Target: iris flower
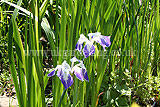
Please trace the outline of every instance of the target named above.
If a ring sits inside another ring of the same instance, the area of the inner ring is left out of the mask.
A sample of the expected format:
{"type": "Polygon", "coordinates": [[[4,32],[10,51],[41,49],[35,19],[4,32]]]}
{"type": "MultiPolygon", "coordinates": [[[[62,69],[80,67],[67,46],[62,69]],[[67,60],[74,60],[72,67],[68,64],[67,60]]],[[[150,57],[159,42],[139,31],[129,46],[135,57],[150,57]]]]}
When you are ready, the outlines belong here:
{"type": "Polygon", "coordinates": [[[58,76],[65,88],[66,89],[70,87],[73,83],[73,79],[72,74],[76,74],[75,75],[79,80],[84,81],[84,79],[87,81],[89,81],[87,72],[85,67],[82,61],[77,59],[78,58],[74,57],[70,60],[72,63],[71,68],[70,66],[65,60],[61,65],[57,65],[55,69],[51,69],[53,70],[48,74],[48,77],[54,76],[55,74],[58,76]],[[74,65],[75,62],[78,62],[78,64],[74,65]],[[57,70],[57,74],[56,73],[57,70]]]}
{"type": "Polygon", "coordinates": [[[82,48],[84,41],[86,43],[83,49],[83,53],[86,59],[88,56],[89,56],[94,54],[95,52],[95,48],[93,44],[95,42],[99,43],[103,48],[105,51],[105,47],[109,47],[111,44],[110,40],[110,36],[104,36],[100,34],[102,33],[99,32],[95,32],[97,33],[90,33],[88,34],[89,38],[90,39],[86,38],[83,34],[81,34],[79,39],[76,45],[75,49],[79,51],[81,53],[82,48]]]}

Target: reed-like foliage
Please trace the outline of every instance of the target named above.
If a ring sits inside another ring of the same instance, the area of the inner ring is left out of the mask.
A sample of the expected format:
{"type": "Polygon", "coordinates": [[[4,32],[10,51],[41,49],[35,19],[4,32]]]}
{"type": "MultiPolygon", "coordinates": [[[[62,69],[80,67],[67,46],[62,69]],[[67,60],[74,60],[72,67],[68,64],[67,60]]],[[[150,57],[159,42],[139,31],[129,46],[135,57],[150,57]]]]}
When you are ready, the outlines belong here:
{"type": "MultiPolygon", "coordinates": [[[[45,37],[49,43],[48,48],[53,51],[58,51],[56,54],[51,56],[52,62],[49,69],[55,68],[57,65],[61,65],[65,59],[70,65],[70,59],[75,56],[83,61],[83,56],[78,53],[78,51],[74,51],[77,42],[81,34],[87,35],[88,33],[101,32],[102,35],[111,36],[111,46],[104,51],[100,45],[96,44],[96,51],[94,55],[84,59],[84,64],[88,72],[89,82],[85,81],[81,82],[74,76],[74,83],[69,89],[65,90],[61,82],[57,76],[51,77],[52,85],[52,96],[53,94],[52,105],[55,107],[86,107],[90,106],[92,107],[105,105],[109,107],[114,106],[130,106],[135,101],[134,96],[138,96],[141,102],[145,103],[146,100],[152,98],[154,93],[155,94],[159,93],[160,82],[159,84],[160,74],[159,72],[160,68],[160,37],[159,0],[105,0],[28,0],[24,1],[20,0],[11,1],[1,0],[0,5],[12,6],[11,9],[15,8],[11,17],[8,23],[9,25],[8,34],[8,52],[9,64],[14,84],[19,105],[19,107],[46,107],[48,102],[45,99],[45,91],[49,78],[47,75],[50,71],[44,72],[45,66],[43,66],[46,57],[43,52],[45,52],[44,48],[43,41],[40,41],[41,37],[45,37]],[[18,20],[22,16],[24,21],[20,22],[18,20]],[[152,85],[151,83],[156,80],[156,86],[152,85]],[[150,94],[144,94],[146,88],[150,94]],[[153,88],[149,89],[151,85],[153,88]],[[156,93],[152,92],[154,89],[156,93]],[[70,52],[75,52],[71,54],[70,52]]],[[[8,20],[3,18],[3,14],[6,8],[4,7],[0,7],[1,16],[0,25],[2,27],[2,23],[8,20]]],[[[0,38],[2,34],[3,29],[0,29],[0,38]]]]}

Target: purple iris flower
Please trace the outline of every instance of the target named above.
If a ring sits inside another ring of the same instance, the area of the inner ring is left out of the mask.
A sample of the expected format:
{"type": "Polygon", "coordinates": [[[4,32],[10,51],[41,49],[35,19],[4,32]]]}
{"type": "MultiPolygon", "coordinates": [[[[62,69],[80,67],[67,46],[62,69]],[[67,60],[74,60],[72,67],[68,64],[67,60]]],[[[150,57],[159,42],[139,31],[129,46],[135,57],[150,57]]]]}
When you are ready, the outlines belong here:
{"type": "Polygon", "coordinates": [[[71,67],[72,67],[71,73],[74,73],[79,80],[84,81],[85,80],[89,82],[87,71],[83,63],[83,61],[79,60],[75,57],[74,57],[70,60],[72,63],[71,67]],[[79,63],[75,65],[74,66],[75,61],[76,63],[78,60],[79,63]]]}
{"type": "Polygon", "coordinates": [[[95,33],[89,33],[88,35],[91,40],[91,41],[95,42],[94,41],[100,44],[103,48],[105,51],[105,47],[109,47],[111,44],[110,40],[110,36],[104,36],[100,34],[102,33],[97,32],[95,33]]]}
{"type": "Polygon", "coordinates": [[[73,83],[73,77],[70,75],[74,73],[79,80],[83,81],[85,79],[87,81],[89,81],[87,72],[85,67],[82,61],[77,59],[78,58],[74,57],[71,59],[72,64],[70,68],[70,65],[65,61],[61,64],[63,65],[57,65],[55,69],[51,69],[51,72],[47,75],[50,77],[55,75],[57,70],[57,75],[61,81],[65,88],[66,89],[70,87],[73,83]],[[73,64],[76,62],[78,61],[79,63],[75,65],[73,64]]]}
{"type": "Polygon", "coordinates": [[[49,77],[54,76],[57,70],[57,75],[61,81],[65,88],[66,89],[72,85],[73,83],[73,79],[71,75],[70,74],[71,69],[69,65],[65,60],[62,64],[63,65],[57,65],[55,69],[48,74],[49,77]]]}
{"type": "Polygon", "coordinates": [[[81,53],[83,43],[85,42],[86,43],[83,49],[83,53],[86,59],[88,56],[95,54],[93,53],[95,53],[95,49],[94,44],[93,46],[94,41],[100,44],[103,48],[105,51],[105,47],[109,47],[111,44],[110,40],[110,36],[104,36],[100,34],[102,33],[99,32],[95,32],[97,33],[90,33],[88,34],[89,38],[89,40],[82,34],[81,34],[79,39],[76,45],[75,49],[79,51],[81,53]]]}

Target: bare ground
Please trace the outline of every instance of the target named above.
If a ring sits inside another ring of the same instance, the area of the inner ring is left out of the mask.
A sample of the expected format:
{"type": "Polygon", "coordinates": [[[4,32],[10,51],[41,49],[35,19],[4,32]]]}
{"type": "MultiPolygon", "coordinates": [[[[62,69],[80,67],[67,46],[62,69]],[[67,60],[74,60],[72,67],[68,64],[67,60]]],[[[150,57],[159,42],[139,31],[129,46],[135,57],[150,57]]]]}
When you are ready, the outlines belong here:
{"type": "Polygon", "coordinates": [[[18,104],[18,103],[16,99],[9,97],[4,96],[0,96],[0,107],[19,107],[17,106],[18,104]],[[10,105],[11,106],[9,106],[9,105],[10,105]]]}

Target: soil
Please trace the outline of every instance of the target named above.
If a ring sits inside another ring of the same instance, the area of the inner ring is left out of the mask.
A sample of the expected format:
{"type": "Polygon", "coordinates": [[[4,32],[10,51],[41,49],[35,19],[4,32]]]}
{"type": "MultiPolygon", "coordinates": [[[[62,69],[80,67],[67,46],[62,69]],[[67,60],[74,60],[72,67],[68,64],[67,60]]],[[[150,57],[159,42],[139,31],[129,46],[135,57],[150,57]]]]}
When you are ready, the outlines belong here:
{"type": "Polygon", "coordinates": [[[18,104],[17,100],[11,97],[1,96],[0,97],[0,107],[15,107],[19,107],[17,106],[18,104]],[[9,106],[9,105],[10,105],[11,106],[9,106]]]}

